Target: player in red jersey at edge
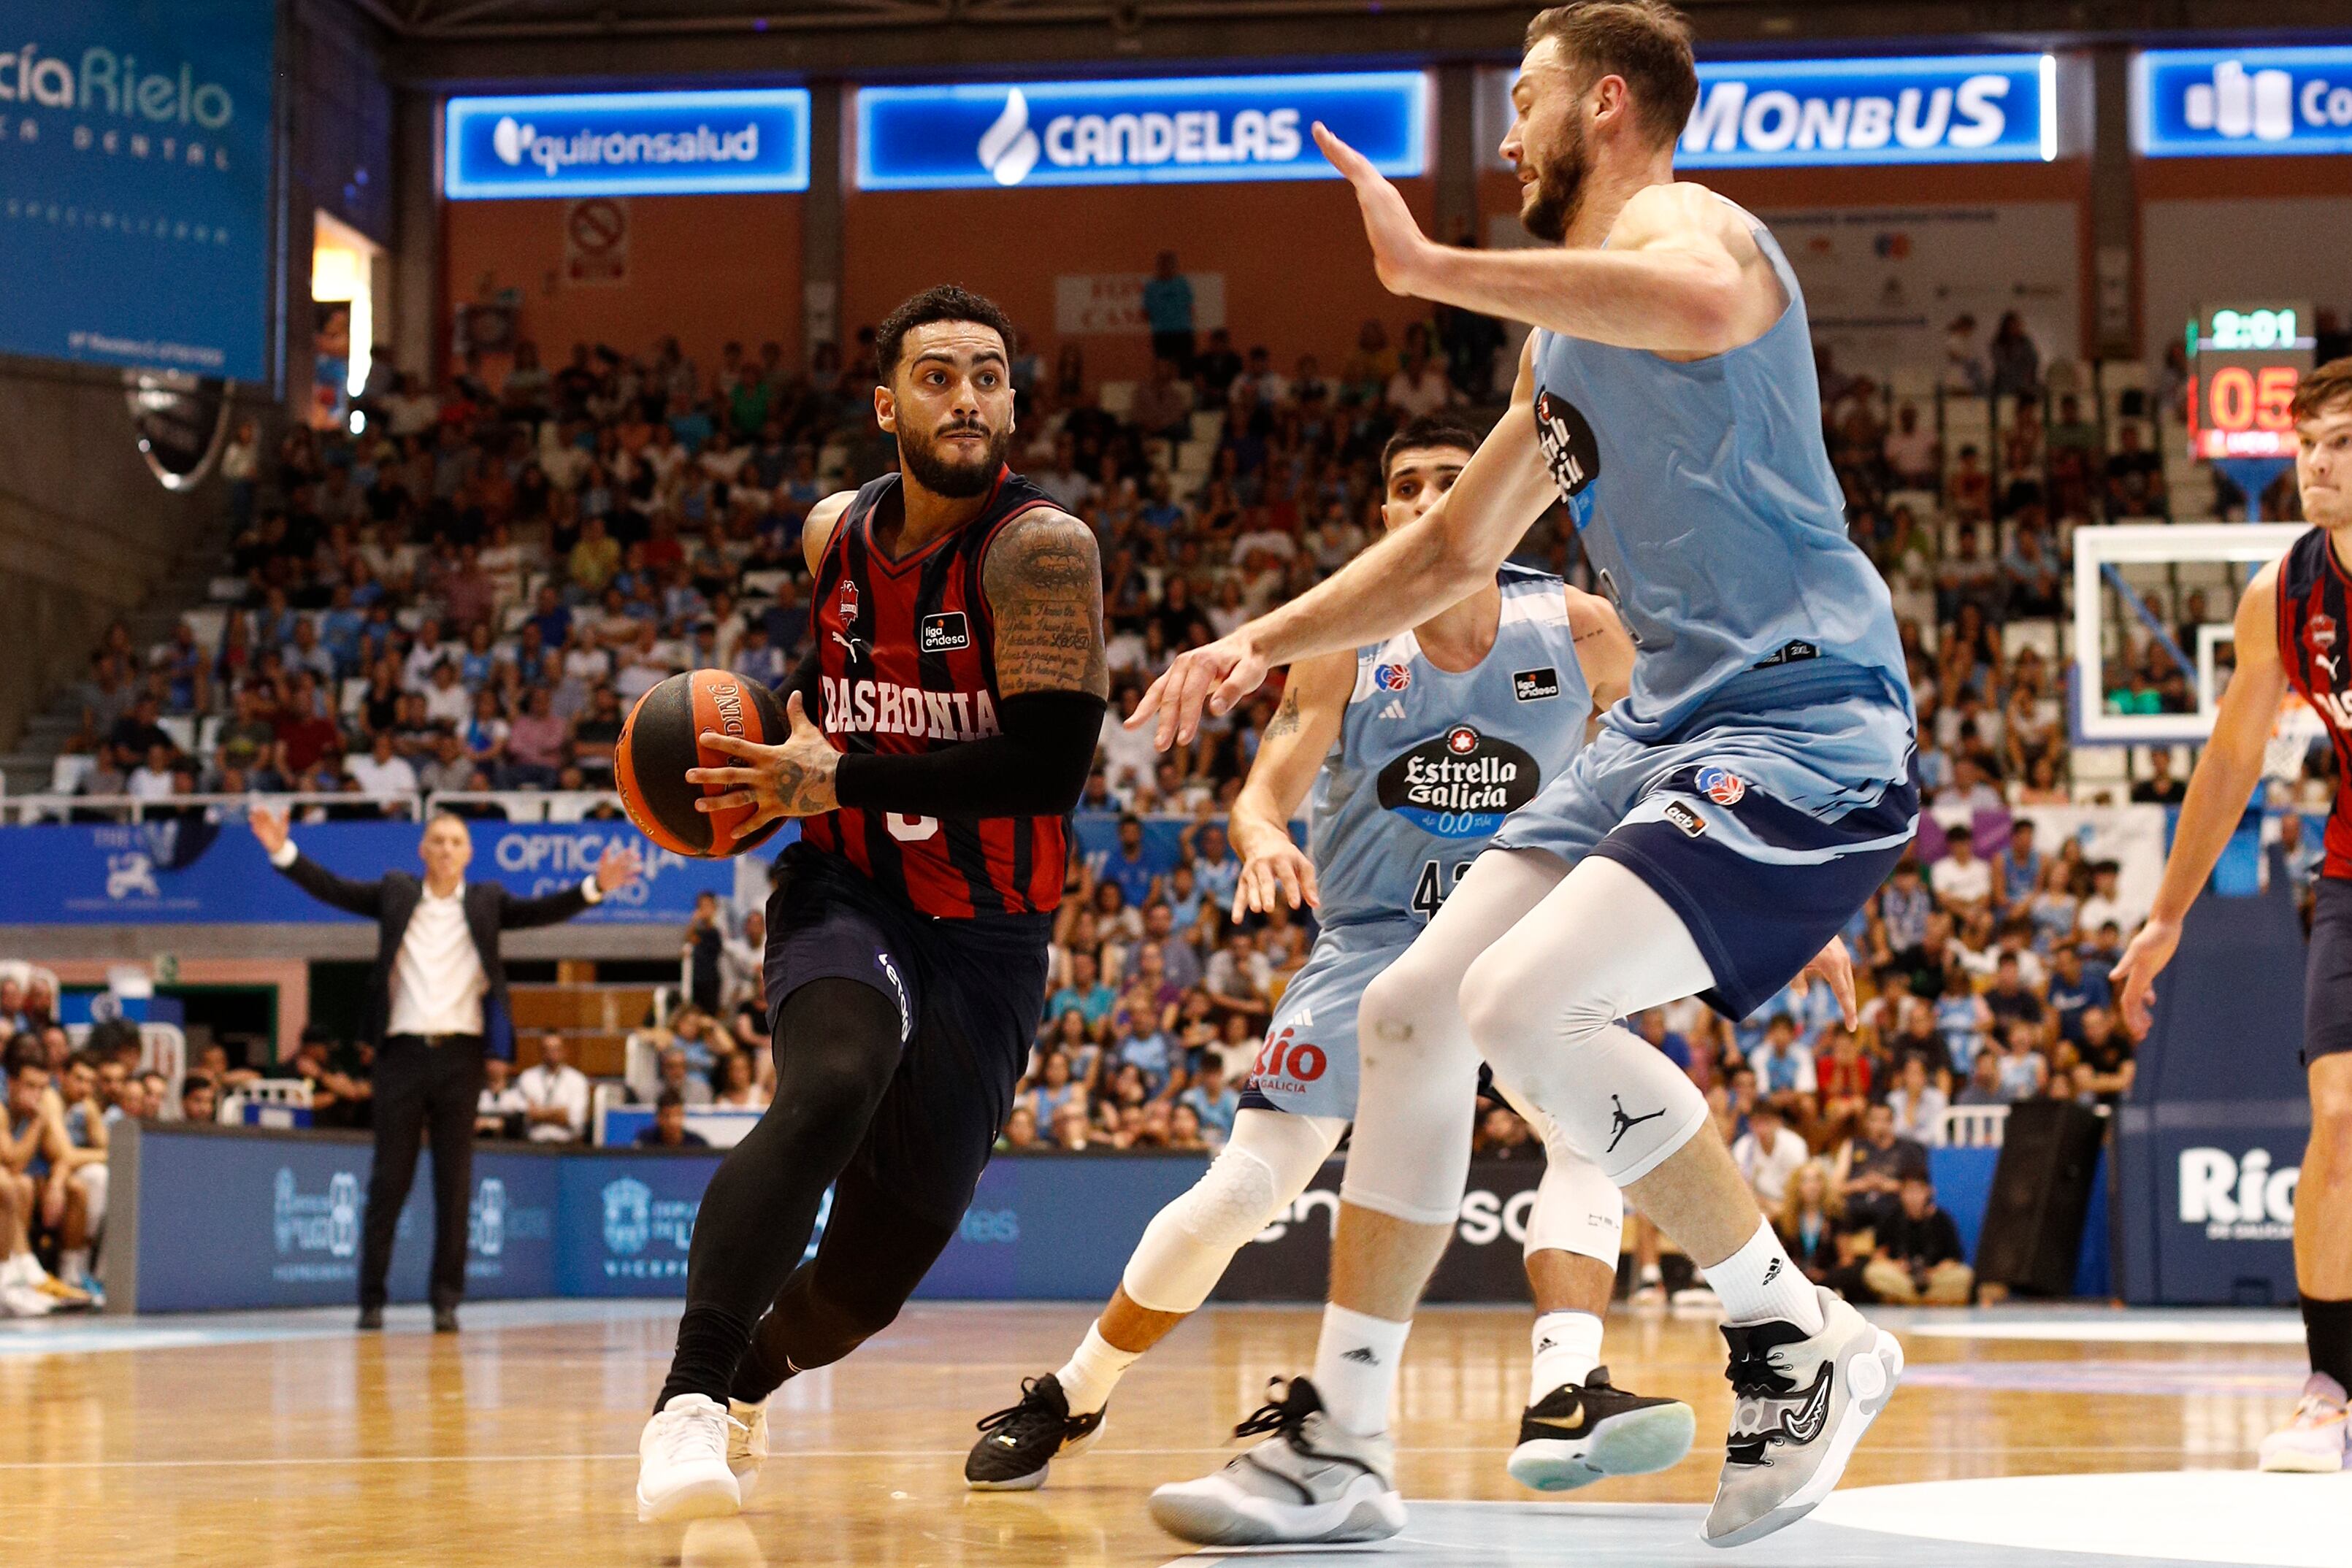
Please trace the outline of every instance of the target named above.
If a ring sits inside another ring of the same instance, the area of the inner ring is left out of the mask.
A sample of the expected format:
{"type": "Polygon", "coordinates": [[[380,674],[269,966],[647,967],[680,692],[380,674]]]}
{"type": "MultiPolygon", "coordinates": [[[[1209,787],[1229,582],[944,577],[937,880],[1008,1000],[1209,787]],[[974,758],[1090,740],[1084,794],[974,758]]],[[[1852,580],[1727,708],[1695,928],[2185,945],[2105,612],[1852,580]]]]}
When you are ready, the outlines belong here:
{"type": "Polygon", "coordinates": [[[1090,768],[1108,695],[1098,548],[1090,529],[1004,465],[1014,422],[1007,318],[989,300],[950,285],[915,295],[877,329],[877,420],[899,441],[898,470],[814,507],[802,538],[814,580],[811,653],[786,684],[790,738],[772,747],[706,733],[701,744],[735,760],[688,771],[690,781],[721,787],[701,808],[757,807],[745,832],[779,815],[805,819],[768,905],[764,981],[777,1072],[773,1103],[712,1176],[693,1231],[684,1312],[669,1374],[641,1441],[640,1519],[667,1521],[734,1512],[766,1449],[762,1402],[786,1377],[837,1361],[891,1321],[954,1232],[1007,1113],[1045,997],[1051,919],[1065,879],[1068,821],[1090,768]],[[814,1257],[801,1261],[828,1186],[834,1201],[814,1257]]]}
{"type": "Polygon", "coordinates": [[[2262,772],[2266,741],[2290,689],[2322,717],[2336,753],[2339,780],[2328,822],[2307,957],[2304,1057],[2313,1122],[2294,1204],[2294,1248],[2312,1372],[2293,1416],[2261,1444],[2263,1470],[2335,1472],[2346,1466],[2347,1387],[2352,1385],[2352,799],[2341,783],[2352,768],[2352,358],[2331,361],[2304,380],[2291,408],[2297,436],[2296,475],[2303,513],[2315,527],[2254,578],[2235,614],[2236,670],[2221,697],[2214,729],[2191,777],[2155,908],[2115,969],[2125,1020],[2135,1036],[2147,1032],[2156,977],[2179,946],[2182,919],[2238,825],[2262,772]]]}

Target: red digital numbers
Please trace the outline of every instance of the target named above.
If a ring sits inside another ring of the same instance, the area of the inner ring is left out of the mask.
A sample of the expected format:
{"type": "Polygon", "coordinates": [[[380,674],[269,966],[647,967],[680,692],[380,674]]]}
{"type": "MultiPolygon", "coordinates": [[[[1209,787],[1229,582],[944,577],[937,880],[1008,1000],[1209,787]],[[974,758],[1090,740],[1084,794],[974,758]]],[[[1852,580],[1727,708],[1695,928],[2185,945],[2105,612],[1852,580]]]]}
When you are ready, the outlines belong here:
{"type": "Polygon", "coordinates": [[[2262,368],[2258,372],[2241,366],[2228,366],[2214,372],[2209,383],[2208,408],[2211,425],[2221,432],[2241,432],[2255,429],[2282,434],[2293,428],[2290,407],[2298,384],[2298,372],[2294,366],[2274,365],[2262,368]]]}

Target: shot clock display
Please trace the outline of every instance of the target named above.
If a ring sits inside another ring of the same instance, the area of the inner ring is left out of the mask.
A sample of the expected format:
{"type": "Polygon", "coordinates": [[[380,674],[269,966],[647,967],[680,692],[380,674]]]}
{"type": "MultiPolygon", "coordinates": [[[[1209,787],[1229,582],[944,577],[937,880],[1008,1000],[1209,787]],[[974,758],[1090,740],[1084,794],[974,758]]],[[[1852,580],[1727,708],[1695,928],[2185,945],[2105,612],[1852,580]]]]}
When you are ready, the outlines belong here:
{"type": "Polygon", "coordinates": [[[2288,410],[2302,375],[2311,368],[2315,344],[2307,303],[2208,306],[2188,325],[2188,350],[2190,362],[2189,429],[2191,453],[2203,459],[2293,458],[2295,440],[2288,410]]]}

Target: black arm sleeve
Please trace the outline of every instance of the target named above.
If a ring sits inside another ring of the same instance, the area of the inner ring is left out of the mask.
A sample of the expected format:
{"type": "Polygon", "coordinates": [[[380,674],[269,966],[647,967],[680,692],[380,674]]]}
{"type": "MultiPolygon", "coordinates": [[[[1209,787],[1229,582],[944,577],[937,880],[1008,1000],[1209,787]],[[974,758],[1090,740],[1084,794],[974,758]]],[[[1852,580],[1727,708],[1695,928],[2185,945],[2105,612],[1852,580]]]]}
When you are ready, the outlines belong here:
{"type": "Polygon", "coordinates": [[[821,712],[819,700],[821,663],[818,653],[812,647],[774,693],[780,703],[795,691],[802,695],[804,708],[814,722],[821,712]]]}
{"type": "Polygon", "coordinates": [[[568,887],[554,893],[535,897],[501,896],[499,923],[500,929],[530,928],[562,923],[570,920],[591,906],[581,883],[576,881],[568,887]]]}
{"type": "Polygon", "coordinates": [[[1081,691],[1044,691],[1006,697],[998,706],[1002,734],[920,755],[851,755],[843,757],[835,774],[835,793],[842,805],[932,817],[1059,816],[1071,810],[1083,794],[1108,706],[1103,698],[1081,691]]]}

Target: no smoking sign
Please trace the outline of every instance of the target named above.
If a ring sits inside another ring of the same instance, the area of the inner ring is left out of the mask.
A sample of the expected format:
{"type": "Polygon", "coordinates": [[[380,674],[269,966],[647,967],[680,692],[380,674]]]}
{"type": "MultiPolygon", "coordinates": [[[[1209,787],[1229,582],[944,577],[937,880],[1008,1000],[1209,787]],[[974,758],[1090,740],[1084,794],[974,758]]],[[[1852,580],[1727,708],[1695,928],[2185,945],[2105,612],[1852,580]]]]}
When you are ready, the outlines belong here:
{"type": "Polygon", "coordinates": [[[564,277],[570,285],[607,286],[625,283],[628,274],[629,227],[626,200],[596,196],[566,204],[564,237],[565,248],[564,277]]]}

